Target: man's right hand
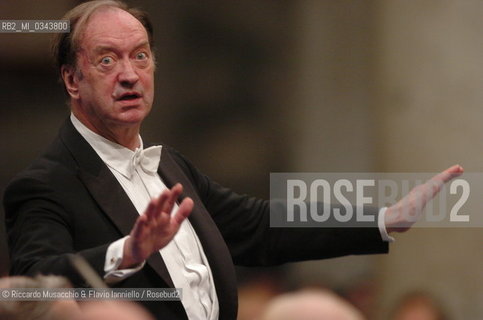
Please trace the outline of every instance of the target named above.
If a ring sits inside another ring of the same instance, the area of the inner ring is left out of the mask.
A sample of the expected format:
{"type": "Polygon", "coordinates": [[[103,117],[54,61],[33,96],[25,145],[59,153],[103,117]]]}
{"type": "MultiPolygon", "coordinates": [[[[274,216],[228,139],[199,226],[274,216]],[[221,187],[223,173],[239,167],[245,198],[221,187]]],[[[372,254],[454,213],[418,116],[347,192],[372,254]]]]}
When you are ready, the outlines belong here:
{"type": "Polygon", "coordinates": [[[191,198],[185,198],[179,205],[178,210],[171,215],[171,212],[176,201],[183,189],[181,184],[177,184],[171,189],[167,189],[157,198],[151,200],[145,212],[137,219],[135,224],[124,244],[122,262],[118,269],[124,269],[133,267],[145,261],[150,255],[164,247],[172,240],[179,229],[181,224],[190,214],[193,208],[193,202],[191,198]]]}

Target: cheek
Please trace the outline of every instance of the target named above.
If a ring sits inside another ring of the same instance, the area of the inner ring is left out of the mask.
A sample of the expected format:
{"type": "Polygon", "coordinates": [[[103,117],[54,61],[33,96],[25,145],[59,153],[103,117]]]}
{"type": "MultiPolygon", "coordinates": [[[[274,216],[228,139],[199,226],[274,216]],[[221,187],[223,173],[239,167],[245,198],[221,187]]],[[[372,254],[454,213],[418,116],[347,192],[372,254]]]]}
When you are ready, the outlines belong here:
{"type": "Polygon", "coordinates": [[[154,84],[154,76],[150,74],[146,74],[142,76],[143,81],[143,85],[146,91],[147,90],[153,90],[154,84]]]}
{"type": "Polygon", "coordinates": [[[151,74],[145,74],[142,78],[143,84],[144,94],[147,99],[148,100],[152,102],[153,101],[154,93],[154,76],[151,74]]]}
{"type": "Polygon", "coordinates": [[[113,100],[113,93],[115,92],[116,84],[115,80],[110,77],[104,77],[106,78],[100,79],[94,84],[95,92],[96,90],[97,94],[100,99],[108,101],[113,100]]]}

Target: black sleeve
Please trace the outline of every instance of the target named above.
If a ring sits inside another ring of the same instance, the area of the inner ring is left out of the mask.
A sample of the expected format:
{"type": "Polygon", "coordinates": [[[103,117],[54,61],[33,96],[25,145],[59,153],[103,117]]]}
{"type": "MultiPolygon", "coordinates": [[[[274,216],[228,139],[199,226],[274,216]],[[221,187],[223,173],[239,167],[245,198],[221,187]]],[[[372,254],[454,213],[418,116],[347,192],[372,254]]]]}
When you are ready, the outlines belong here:
{"type": "Polygon", "coordinates": [[[270,202],[245,195],[238,194],[229,189],[222,186],[201,173],[185,158],[177,152],[171,149],[176,161],[187,175],[192,179],[205,206],[215,222],[228,246],[235,264],[249,266],[258,266],[273,265],[288,262],[327,258],[353,254],[388,253],[388,244],[382,240],[377,224],[377,208],[369,208],[364,210],[373,210],[371,214],[376,216],[376,222],[372,227],[356,228],[270,228],[270,202]]]}
{"type": "Polygon", "coordinates": [[[78,250],[74,239],[76,231],[74,219],[62,199],[69,191],[67,187],[64,191],[54,190],[52,186],[37,179],[23,177],[16,180],[8,186],[4,196],[4,202],[11,260],[10,274],[15,275],[26,275],[33,276],[37,274],[52,274],[65,276],[71,280],[76,287],[86,286],[83,280],[74,269],[70,262],[69,255],[78,254],[85,258],[101,276],[103,272],[106,251],[109,243],[94,247],[78,250]]]}

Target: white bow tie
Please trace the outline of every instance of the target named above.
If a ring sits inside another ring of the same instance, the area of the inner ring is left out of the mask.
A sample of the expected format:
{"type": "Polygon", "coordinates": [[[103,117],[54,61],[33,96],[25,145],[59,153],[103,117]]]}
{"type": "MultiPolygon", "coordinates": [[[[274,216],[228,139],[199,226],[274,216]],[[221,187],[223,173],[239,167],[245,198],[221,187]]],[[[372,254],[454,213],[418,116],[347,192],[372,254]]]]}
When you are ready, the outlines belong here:
{"type": "Polygon", "coordinates": [[[136,149],[132,158],[130,171],[131,177],[137,167],[140,167],[145,172],[149,174],[155,174],[157,171],[159,165],[161,153],[162,146],[153,146],[142,150],[140,149],[136,149]]]}

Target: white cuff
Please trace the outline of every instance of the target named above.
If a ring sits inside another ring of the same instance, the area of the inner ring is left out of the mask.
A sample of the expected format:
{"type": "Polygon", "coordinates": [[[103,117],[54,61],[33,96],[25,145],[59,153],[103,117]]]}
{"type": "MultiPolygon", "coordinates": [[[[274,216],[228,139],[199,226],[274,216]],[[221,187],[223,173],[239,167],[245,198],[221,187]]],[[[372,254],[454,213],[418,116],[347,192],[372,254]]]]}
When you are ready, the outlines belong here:
{"type": "Polygon", "coordinates": [[[385,212],[386,214],[387,207],[384,207],[379,210],[378,221],[378,226],[381,236],[382,240],[386,242],[394,242],[395,240],[395,238],[389,235],[386,228],[385,223],[385,212]]]}
{"type": "Polygon", "coordinates": [[[120,281],[125,279],[143,268],[145,264],[145,261],[136,267],[134,268],[117,270],[122,262],[124,243],[129,236],[127,236],[112,243],[108,248],[106,254],[104,269],[105,273],[104,278],[107,284],[114,284],[120,281]]]}

